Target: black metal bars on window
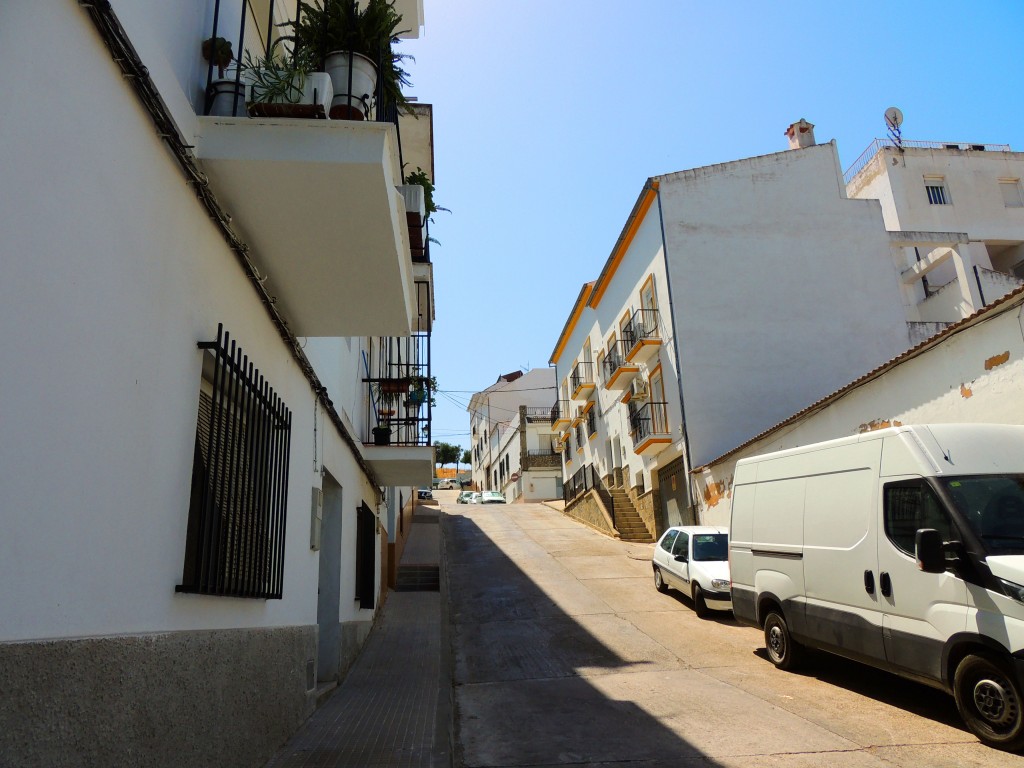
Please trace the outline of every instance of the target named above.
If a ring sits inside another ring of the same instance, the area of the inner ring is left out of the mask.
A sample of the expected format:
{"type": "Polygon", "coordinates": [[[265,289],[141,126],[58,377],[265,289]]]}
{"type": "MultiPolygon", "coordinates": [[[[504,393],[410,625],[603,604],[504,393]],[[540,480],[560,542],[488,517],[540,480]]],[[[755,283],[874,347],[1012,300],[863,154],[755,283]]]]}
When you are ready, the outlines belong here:
{"type": "Polygon", "coordinates": [[[259,598],[282,598],[290,446],[291,412],[220,324],[215,341],[197,343],[199,348],[211,354],[205,361],[197,426],[185,561],[180,592],[259,598]]]}

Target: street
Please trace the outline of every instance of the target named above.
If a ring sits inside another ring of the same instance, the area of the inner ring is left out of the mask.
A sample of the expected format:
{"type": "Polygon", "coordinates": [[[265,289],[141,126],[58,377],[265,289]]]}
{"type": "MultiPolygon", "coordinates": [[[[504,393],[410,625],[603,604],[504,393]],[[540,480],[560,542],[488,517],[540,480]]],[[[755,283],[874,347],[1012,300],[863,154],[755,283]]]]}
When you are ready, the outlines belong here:
{"type": "Polygon", "coordinates": [[[797,673],[777,671],[765,657],[761,631],[738,625],[728,613],[698,620],[688,600],[673,590],[663,596],[654,589],[650,560],[653,545],[614,541],[541,504],[455,505],[456,491],[435,492],[440,504],[453,653],[455,764],[473,767],[582,765],[595,766],[822,766],[1021,766],[1024,758],[983,747],[962,725],[951,696],[833,656],[813,653],[797,673]]]}

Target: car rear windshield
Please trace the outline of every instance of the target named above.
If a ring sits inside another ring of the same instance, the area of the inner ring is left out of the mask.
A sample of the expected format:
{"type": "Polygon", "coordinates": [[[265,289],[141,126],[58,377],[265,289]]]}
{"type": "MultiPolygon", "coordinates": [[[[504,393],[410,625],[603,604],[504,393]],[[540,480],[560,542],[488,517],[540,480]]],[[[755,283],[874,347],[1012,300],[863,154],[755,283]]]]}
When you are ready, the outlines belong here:
{"type": "Polygon", "coordinates": [[[962,517],[981,540],[990,555],[1024,554],[1024,475],[978,475],[943,478],[940,481],[962,517]]]}
{"type": "Polygon", "coordinates": [[[724,533],[714,533],[710,534],[694,534],[692,543],[693,557],[694,561],[720,561],[727,560],[728,554],[728,535],[724,533]]]}

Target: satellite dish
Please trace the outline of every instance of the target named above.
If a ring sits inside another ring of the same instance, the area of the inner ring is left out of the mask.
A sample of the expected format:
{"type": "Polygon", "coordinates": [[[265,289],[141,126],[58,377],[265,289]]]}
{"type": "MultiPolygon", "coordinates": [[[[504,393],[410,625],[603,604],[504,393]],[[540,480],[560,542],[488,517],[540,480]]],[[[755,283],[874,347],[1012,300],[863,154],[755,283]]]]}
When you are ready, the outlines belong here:
{"type": "Polygon", "coordinates": [[[903,121],[903,115],[900,109],[896,107],[890,107],[885,111],[884,116],[887,126],[893,130],[898,130],[903,121]]]}

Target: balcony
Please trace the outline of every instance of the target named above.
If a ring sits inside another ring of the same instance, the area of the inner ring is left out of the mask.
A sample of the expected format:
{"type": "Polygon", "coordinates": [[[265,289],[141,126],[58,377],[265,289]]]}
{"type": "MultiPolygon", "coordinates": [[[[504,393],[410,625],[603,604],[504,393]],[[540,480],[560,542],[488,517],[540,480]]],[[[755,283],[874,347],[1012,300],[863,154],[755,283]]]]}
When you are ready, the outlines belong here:
{"type": "Polygon", "coordinates": [[[658,310],[650,309],[642,309],[636,311],[628,323],[622,330],[622,334],[625,351],[625,361],[630,364],[638,365],[647,362],[658,353],[662,344],[659,329],[659,315],[658,310]]]}
{"type": "Polygon", "coordinates": [[[570,390],[572,400],[587,400],[593,392],[595,388],[595,383],[593,373],[593,363],[585,361],[576,364],[570,377],[570,390]]]}
{"type": "MultiPolygon", "coordinates": [[[[306,81],[323,85],[308,89],[309,104],[245,103],[261,93],[252,73],[275,70],[237,66],[244,53],[259,57],[281,49],[279,37],[290,29],[286,4],[216,1],[210,39],[225,43],[224,60],[210,60],[198,88],[208,94],[196,123],[195,153],[212,193],[242,242],[249,247],[248,256],[293,332],[300,336],[398,336],[410,334],[416,316],[410,233],[425,236],[425,221],[411,221],[404,195],[398,109],[385,98],[381,77],[375,93],[358,103],[364,110],[338,102],[346,97],[334,92],[335,107],[331,109],[329,77],[314,72],[306,81]],[[357,119],[326,119],[328,112],[357,119]]],[[[412,219],[424,218],[413,202],[412,219]]]]}
{"type": "Polygon", "coordinates": [[[571,422],[571,418],[570,409],[568,401],[557,401],[551,410],[551,421],[553,430],[557,432],[563,431],[568,427],[571,422]]]}
{"type": "MultiPolygon", "coordinates": [[[[363,451],[367,461],[383,485],[428,485],[433,475],[434,459],[431,434],[432,424],[432,410],[436,384],[431,374],[430,359],[430,331],[421,330],[406,337],[385,337],[377,339],[364,358],[366,397],[366,410],[364,417],[363,451]]],[[[420,314],[432,315],[430,307],[421,307],[420,314]]]]}
{"type": "Polygon", "coordinates": [[[613,345],[602,362],[604,386],[610,390],[624,390],[628,388],[633,378],[639,371],[639,367],[625,361],[626,349],[626,344],[624,340],[618,340],[613,345]]]}
{"type": "Polygon", "coordinates": [[[639,455],[654,455],[662,451],[672,443],[672,438],[669,430],[667,412],[667,404],[663,402],[647,402],[635,408],[631,408],[629,418],[634,452],[639,455]]]}
{"type": "Polygon", "coordinates": [[[402,335],[410,333],[415,311],[412,265],[405,205],[397,186],[400,182],[396,128],[389,123],[233,117],[202,117],[197,138],[197,154],[218,202],[233,217],[232,227],[251,249],[249,258],[267,280],[267,287],[297,336],[323,336],[402,335]]]}

